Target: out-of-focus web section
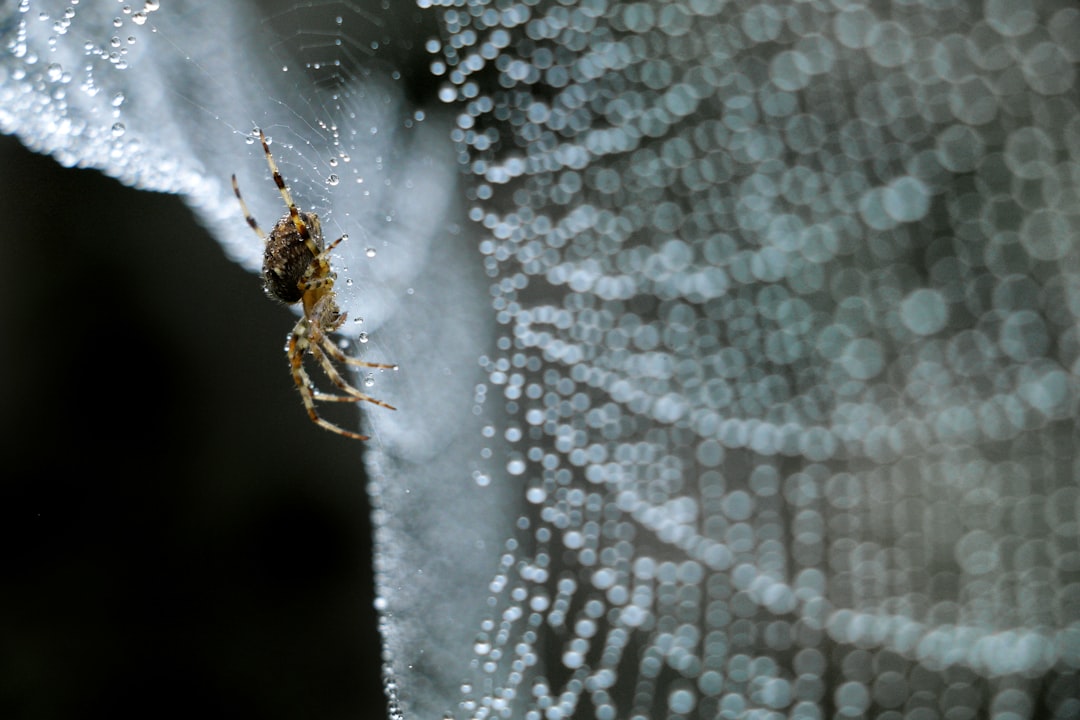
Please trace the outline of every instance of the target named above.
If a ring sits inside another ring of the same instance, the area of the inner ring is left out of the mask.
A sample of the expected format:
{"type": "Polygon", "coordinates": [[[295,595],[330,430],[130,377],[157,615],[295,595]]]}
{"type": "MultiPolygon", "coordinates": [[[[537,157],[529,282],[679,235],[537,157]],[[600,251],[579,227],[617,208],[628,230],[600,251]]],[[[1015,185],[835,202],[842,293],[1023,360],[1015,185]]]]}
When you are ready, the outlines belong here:
{"type": "Polygon", "coordinates": [[[1080,341],[1080,128],[1077,73],[1080,12],[1069,3],[655,2],[425,2],[442,17],[446,37],[433,51],[432,71],[445,79],[439,96],[462,107],[453,136],[472,173],[470,217],[487,230],[480,244],[499,326],[498,353],[485,359],[487,408],[505,410],[509,454],[493,475],[524,484],[527,501],[493,586],[456,716],[646,718],[669,717],[1075,717],[1080,645],[1080,535],[1076,448],[1080,341]]]}

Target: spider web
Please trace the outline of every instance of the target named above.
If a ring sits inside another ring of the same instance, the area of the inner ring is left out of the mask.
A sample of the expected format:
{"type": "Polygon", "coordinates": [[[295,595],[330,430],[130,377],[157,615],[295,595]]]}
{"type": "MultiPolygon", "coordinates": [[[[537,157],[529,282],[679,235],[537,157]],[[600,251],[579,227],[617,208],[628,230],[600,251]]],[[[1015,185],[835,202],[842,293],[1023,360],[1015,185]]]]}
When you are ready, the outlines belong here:
{"type": "Polygon", "coordinates": [[[259,248],[241,230],[225,179],[235,170],[255,214],[266,226],[282,212],[258,149],[242,142],[255,124],[266,129],[295,196],[326,219],[327,235],[351,235],[342,257],[344,306],[375,336],[379,355],[410,360],[378,393],[404,410],[369,417],[377,440],[368,450],[391,711],[410,717],[1080,717],[1080,503],[1077,435],[1080,290],[1080,114],[1077,107],[1080,13],[1068,3],[942,2],[431,2],[366,9],[346,3],[286,5],[257,19],[229,8],[146,10],[145,22],[78,9],[64,34],[51,27],[67,6],[24,2],[2,27],[9,53],[0,82],[0,127],[66,163],[95,166],[139,186],[185,193],[238,262],[257,268],[259,248]],[[112,35],[128,53],[113,58],[112,35]]]}

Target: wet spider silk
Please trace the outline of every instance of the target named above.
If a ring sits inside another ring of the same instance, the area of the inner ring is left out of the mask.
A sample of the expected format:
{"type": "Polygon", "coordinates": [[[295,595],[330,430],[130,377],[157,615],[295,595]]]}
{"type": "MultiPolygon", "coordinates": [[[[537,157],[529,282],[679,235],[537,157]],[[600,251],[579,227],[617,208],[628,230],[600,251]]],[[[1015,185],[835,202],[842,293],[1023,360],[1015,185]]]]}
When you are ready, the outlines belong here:
{"type": "MultiPolygon", "coordinates": [[[[498,329],[495,352],[483,358],[482,404],[498,417],[491,432],[506,444],[481,484],[516,482],[526,502],[491,577],[460,697],[443,705],[415,699],[423,711],[460,717],[601,718],[760,717],[1003,718],[1080,716],[1080,507],[1077,411],[1080,346],[1080,121],[1077,72],[1080,13],[1071,3],[615,2],[435,2],[446,36],[429,47],[442,98],[460,110],[452,136],[467,171],[470,219],[484,228],[480,251],[498,329]]],[[[396,664],[407,706],[415,677],[396,664]]]]}
{"type": "MultiPolygon", "coordinates": [[[[395,99],[347,85],[348,110],[323,126],[303,113],[340,111],[289,73],[255,84],[259,43],[220,39],[193,64],[161,61],[187,38],[222,32],[226,4],[178,19],[165,47],[128,19],[115,50],[107,33],[94,47],[92,96],[81,70],[87,50],[60,33],[56,63],[28,63],[27,54],[45,54],[44,23],[0,23],[10,50],[0,76],[0,125],[69,162],[101,166],[131,182],[187,192],[234,255],[245,260],[247,233],[224,180],[242,159],[261,170],[259,154],[213,123],[185,124],[191,103],[180,103],[174,126],[139,112],[161,87],[178,87],[246,133],[253,119],[289,144],[283,167],[300,205],[328,219],[369,202],[388,220],[355,246],[349,269],[361,273],[360,248],[379,242],[378,271],[340,299],[402,371],[378,392],[402,410],[370,416],[376,440],[368,446],[387,679],[395,713],[424,718],[900,718],[1080,718],[1080,499],[1077,425],[1080,294],[1080,13],[1071,2],[941,1],[438,2],[421,0],[419,11],[438,20],[439,34],[415,45],[452,120],[442,133],[429,107],[425,142],[411,145],[389,132],[395,99]],[[349,163],[324,168],[312,159],[324,127],[361,128],[349,163]],[[453,206],[451,162],[461,171],[465,207],[453,206]],[[121,77],[122,95],[108,83],[121,60],[143,68],[121,77]],[[351,174],[367,151],[372,157],[360,186],[351,174]]],[[[250,197],[256,216],[273,218],[279,197],[250,197]]],[[[167,5],[149,16],[165,29],[167,5]]]]}

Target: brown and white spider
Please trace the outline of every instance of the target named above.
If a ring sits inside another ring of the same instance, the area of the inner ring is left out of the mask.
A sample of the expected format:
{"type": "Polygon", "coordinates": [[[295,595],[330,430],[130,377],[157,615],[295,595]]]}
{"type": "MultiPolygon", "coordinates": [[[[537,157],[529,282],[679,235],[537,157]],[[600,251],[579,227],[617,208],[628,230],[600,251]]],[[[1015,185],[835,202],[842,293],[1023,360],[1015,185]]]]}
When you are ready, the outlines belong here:
{"type": "Polygon", "coordinates": [[[287,304],[302,303],[303,314],[289,335],[286,350],[292,375],[310,419],[323,428],[351,438],[367,440],[368,436],[346,430],[319,416],[315,407],[315,401],[346,402],[369,402],[392,410],[397,409],[358,390],[344,379],[331,360],[357,367],[396,369],[396,364],[372,363],[348,356],[332,341],[330,335],[341,327],[346,317],[337,304],[334,289],[336,277],[330,266],[330,254],[346,237],[340,237],[325,247],[319,218],[316,214],[299,211],[274,160],[265,135],[260,128],[258,134],[275,183],[288,208],[288,213],[279,219],[268,236],[260,227],[248,208],[240,192],[236,177],[232,174],[232,185],[247,223],[264,242],[263,278],[265,291],[272,298],[287,304]],[[326,375],[344,394],[337,395],[324,393],[315,388],[304,366],[303,359],[306,352],[311,353],[326,375]]]}

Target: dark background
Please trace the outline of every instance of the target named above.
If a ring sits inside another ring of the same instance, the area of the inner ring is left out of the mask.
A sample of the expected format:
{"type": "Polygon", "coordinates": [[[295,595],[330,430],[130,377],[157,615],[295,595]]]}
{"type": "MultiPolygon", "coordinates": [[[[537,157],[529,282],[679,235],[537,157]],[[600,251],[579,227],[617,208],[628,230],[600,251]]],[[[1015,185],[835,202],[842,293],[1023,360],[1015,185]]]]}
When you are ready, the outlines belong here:
{"type": "MultiPolygon", "coordinates": [[[[323,431],[310,423],[295,392],[282,348],[295,316],[264,297],[258,278],[230,262],[178,197],[135,191],[94,171],[63,169],[49,158],[30,153],[11,137],[0,137],[0,473],[0,718],[165,717],[351,718],[385,716],[371,572],[371,529],[360,460],[364,444],[323,431]]],[[[238,213],[235,232],[249,232],[238,213]]],[[[337,415],[337,421],[355,425],[355,417],[337,415]]]]}

